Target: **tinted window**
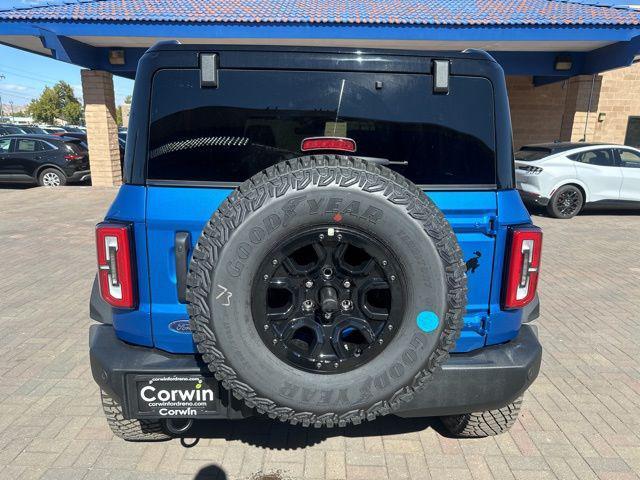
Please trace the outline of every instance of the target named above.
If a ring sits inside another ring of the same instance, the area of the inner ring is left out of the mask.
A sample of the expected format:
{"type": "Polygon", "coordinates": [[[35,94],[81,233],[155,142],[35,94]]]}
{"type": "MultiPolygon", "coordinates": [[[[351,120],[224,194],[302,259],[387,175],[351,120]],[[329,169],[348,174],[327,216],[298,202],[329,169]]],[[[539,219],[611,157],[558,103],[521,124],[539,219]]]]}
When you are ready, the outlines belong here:
{"type": "Polygon", "coordinates": [[[23,127],[19,127],[26,133],[33,134],[46,134],[46,132],[42,129],[38,127],[32,126],[21,126],[23,127]]]}
{"type": "Polygon", "coordinates": [[[5,134],[21,134],[25,133],[21,128],[13,126],[7,125],[3,125],[5,126],[0,127],[3,131],[4,129],[5,134]]]}
{"type": "Polygon", "coordinates": [[[640,155],[635,152],[627,150],[619,150],[620,158],[622,167],[631,168],[640,168],[640,155]]]}
{"type": "Polygon", "coordinates": [[[0,153],[5,153],[9,152],[11,143],[11,139],[10,138],[2,139],[0,137],[0,153]]]}
{"type": "Polygon", "coordinates": [[[635,116],[628,117],[628,121],[625,139],[624,144],[630,146],[636,147],[640,147],[640,117],[635,116]]]}
{"type": "Polygon", "coordinates": [[[598,150],[592,150],[580,153],[581,154],[573,155],[569,158],[571,158],[579,162],[593,165],[604,166],[615,166],[616,164],[613,156],[613,152],[608,149],[602,149],[598,150]]]}
{"type": "Polygon", "coordinates": [[[43,142],[37,140],[29,139],[17,139],[16,142],[15,152],[34,152],[48,150],[52,148],[43,142]]]}
{"type": "Polygon", "coordinates": [[[551,150],[544,148],[540,148],[524,147],[515,153],[515,159],[521,161],[533,161],[541,159],[551,154],[551,150]]]}
{"type": "Polygon", "coordinates": [[[279,161],[305,155],[301,150],[301,141],[309,137],[328,136],[349,137],[358,144],[355,155],[383,159],[404,164],[390,166],[418,184],[495,184],[495,147],[492,85],[485,78],[451,77],[450,95],[433,95],[431,76],[421,75],[337,72],[220,71],[219,88],[200,88],[198,70],[162,70],[155,75],[152,94],[148,179],[238,182],[279,161]]]}
{"type": "Polygon", "coordinates": [[[69,141],[65,142],[65,148],[70,152],[76,154],[82,154],[86,153],[87,148],[85,143],[79,140],[77,141],[69,141]]]}

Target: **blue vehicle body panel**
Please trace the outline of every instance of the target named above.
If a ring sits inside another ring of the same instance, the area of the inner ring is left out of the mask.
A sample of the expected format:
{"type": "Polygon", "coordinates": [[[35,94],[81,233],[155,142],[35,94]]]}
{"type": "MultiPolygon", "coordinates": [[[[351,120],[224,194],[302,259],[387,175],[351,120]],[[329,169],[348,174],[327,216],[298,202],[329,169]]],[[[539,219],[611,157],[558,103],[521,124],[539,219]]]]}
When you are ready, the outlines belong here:
{"type": "MultiPolygon", "coordinates": [[[[121,339],[140,344],[149,345],[174,353],[190,353],[196,350],[190,334],[169,326],[174,322],[188,320],[186,305],[178,302],[175,265],[174,241],[176,232],[190,232],[192,249],[206,222],[232,190],[227,188],[199,188],[154,186],[144,187],[124,186],[109,213],[108,218],[134,221],[139,272],[140,311],[116,314],[116,329],[121,339]],[[145,251],[149,263],[143,261],[145,251]]],[[[507,312],[500,311],[500,295],[508,225],[529,223],[530,219],[516,191],[434,191],[425,192],[444,213],[454,230],[468,266],[468,301],[463,330],[455,351],[464,352],[509,340],[516,336],[521,323],[521,311],[507,312]]]]}
{"type": "Polygon", "coordinates": [[[150,284],[153,295],[152,313],[154,341],[156,347],[173,353],[187,353],[194,352],[195,348],[190,332],[178,332],[169,328],[170,323],[181,320],[188,320],[186,305],[178,303],[174,244],[176,232],[189,232],[193,249],[207,220],[232,191],[231,189],[201,188],[148,187],[147,218],[147,236],[149,247],[148,253],[150,273],[150,284]]]}
{"type": "Polygon", "coordinates": [[[464,258],[468,265],[468,300],[462,333],[456,345],[456,351],[468,351],[485,346],[485,325],[488,314],[488,302],[490,294],[494,252],[494,240],[492,226],[497,213],[496,192],[461,192],[439,191],[440,192],[425,192],[442,211],[454,230],[464,258]]]}
{"type": "Polygon", "coordinates": [[[151,325],[151,293],[149,283],[149,269],[147,253],[147,242],[145,218],[146,212],[146,198],[147,192],[145,187],[132,185],[122,185],[104,220],[113,221],[130,222],[133,226],[133,234],[134,238],[138,294],[139,303],[137,310],[127,310],[113,309],[113,323],[117,336],[122,340],[132,343],[147,346],[154,346],[151,325]]]}
{"type": "Polygon", "coordinates": [[[491,282],[492,286],[489,317],[487,324],[488,333],[486,343],[488,345],[503,343],[516,337],[521,325],[523,313],[522,309],[507,311],[501,310],[501,289],[504,266],[507,256],[508,227],[514,225],[531,224],[531,218],[522,201],[519,194],[515,189],[496,192],[499,215],[496,224],[496,252],[500,252],[495,256],[493,274],[491,282]]]}

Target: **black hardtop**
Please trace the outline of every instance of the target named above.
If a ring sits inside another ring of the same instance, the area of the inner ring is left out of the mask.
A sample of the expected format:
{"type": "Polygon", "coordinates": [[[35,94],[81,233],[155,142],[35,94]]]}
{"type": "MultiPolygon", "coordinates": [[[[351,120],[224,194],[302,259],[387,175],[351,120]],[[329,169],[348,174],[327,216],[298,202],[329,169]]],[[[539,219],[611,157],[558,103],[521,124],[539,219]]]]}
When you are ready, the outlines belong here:
{"type": "Polygon", "coordinates": [[[142,57],[137,68],[131,112],[123,174],[126,183],[146,185],[146,167],[148,143],[151,93],[154,75],[160,70],[171,69],[200,69],[202,54],[217,54],[216,65],[221,70],[284,70],[333,72],[380,72],[390,74],[406,74],[433,75],[435,60],[448,60],[450,76],[482,77],[491,82],[494,98],[496,169],[496,189],[513,189],[514,180],[512,135],[507,92],[503,69],[487,52],[473,49],[461,51],[431,51],[334,47],[229,45],[201,44],[183,44],[173,41],[163,41],[150,48],[142,57]]]}
{"type": "Polygon", "coordinates": [[[219,57],[219,68],[294,69],[336,71],[373,71],[407,73],[431,73],[432,59],[446,59],[450,61],[451,74],[486,76],[492,76],[492,72],[503,75],[501,66],[485,51],[474,49],[459,51],[433,51],[332,47],[288,46],[182,44],[171,41],[164,41],[152,46],[145,54],[139,65],[139,70],[147,65],[153,68],[198,68],[200,55],[204,53],[217,53],[219,57]]]}

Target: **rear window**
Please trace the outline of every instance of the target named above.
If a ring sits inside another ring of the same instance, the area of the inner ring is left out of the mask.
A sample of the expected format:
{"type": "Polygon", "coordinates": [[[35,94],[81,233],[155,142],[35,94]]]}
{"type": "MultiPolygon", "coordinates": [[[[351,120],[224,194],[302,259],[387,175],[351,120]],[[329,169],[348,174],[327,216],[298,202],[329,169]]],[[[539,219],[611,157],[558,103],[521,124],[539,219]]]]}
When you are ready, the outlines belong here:
{"type": "Polygon", "coordinates": [[[81,154],[86,153],[87,149],[87,148],[86,144],[82,141],[80,140],[76,140],[78,141],[66,141],[65,144],[65,148],[70,152],[76,154],[81,154]]]}
{"type": "Polygon", "coordinates": [[[214,182],[242,182],[263,169],[283,160],[305,155],[300,149],[304,138],[328,136],[347,137],[357,142],[354,156],[371,157],[393,162],[388,166],[420,185],[495,185],[495,144],[492,83],[480,77],[451,77],[449,95],[432,94],[432,77],[427,75],[342,72],[263,71],[220,70],[218,88],[200,88],[199,70],[160,70],[154,77],[151,104],[151,116],[147,176],[151,180],[214,182]]]}
{"type": "Polygon", "coordinates": [[[544,148],[540,148],[524,147],[515,153],[515,159],[519,161],[532,161],[539,160],[548,156],[552,153],[550,149],[544,148]]]}

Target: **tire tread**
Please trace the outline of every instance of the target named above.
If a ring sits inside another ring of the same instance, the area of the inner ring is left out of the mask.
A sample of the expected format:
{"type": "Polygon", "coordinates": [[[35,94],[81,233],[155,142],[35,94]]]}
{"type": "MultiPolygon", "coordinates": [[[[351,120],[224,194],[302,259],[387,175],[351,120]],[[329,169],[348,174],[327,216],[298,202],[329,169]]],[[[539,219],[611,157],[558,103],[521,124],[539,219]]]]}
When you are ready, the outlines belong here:
{"type": "Polygon", "coordinates": [[[163,430],[161,422],[157,420],[151,420],[129,419],[124,418],[121,404],[107,393],[101,389],[101,397],[103,409],[109,426],[114,434],[120,438],[129,441],[159,441],[168,440],[172,437],[163,430]]]}
{"type": "Polygon", "coordinates": [[[437,368],[447,360],[461,331],[467,295],[466,267],[454,233],[444,215],[418,187],[390,169],[358,158],[334,155],[302,156],[270,167],[242,183],[221,205],[206,224],[195,248],[187,279],[187,307],[195,343],[205,362],[218,380],[236,397],[270,417],[294,425],[328,427],[356,424],[388,414],[413,398],[416,391],[423,389],[437,368]],[[233,231],[248,215],[261,207],[267,199],[280,197],[290,189],[300,191],[311,185],[335,185],[345,187],[356,184],[366,192],[381,192],[390,203],[404,206],[410,216],[421,223],[424,231],[434,240],[444,265],[447,285],[447,308],[444,316],[445,324],[436,347],[422,369],[415,375],[411,384],[403,386],[387,399],[378,402],[366,409],[359,409],[340,414],[329,412],[320,415],[309,412],[299,412],[258,395],[252,387],[242,381],[219,348],[208,299],[212,274],[215,268],[219,251],[229,239],[233,231]]]}
{"type": "Polygon", "coordinates": [[[516,421],[522,405],[522,397],[520,397],[513,402],[503,407],[498,409],[476,412],[453,416],[446,416],[441,418],[442,422],[449,432],[459,437],[474,438],[480,438],[498,435],[505,432],[511,428],[516,421]]]}

